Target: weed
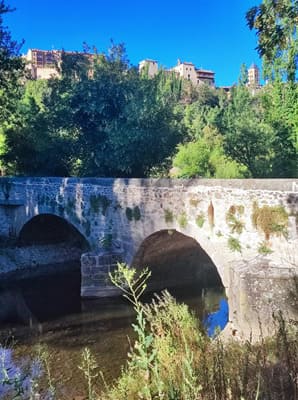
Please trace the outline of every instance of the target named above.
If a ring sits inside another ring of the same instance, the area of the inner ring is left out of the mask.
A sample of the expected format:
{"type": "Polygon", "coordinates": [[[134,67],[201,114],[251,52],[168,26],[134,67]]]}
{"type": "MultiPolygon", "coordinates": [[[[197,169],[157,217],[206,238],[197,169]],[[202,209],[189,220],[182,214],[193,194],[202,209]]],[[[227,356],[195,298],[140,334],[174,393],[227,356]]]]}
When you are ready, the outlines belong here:
{"type": "Polygon", "coordinates": [[[270,235],[274,235],[281,236],[279,235],[287,236],[288,220],[288,215],[286,211],[283,206],[270,206],[266,205],[260,208],[255,201],[253,205],[252,222],[254,227],[263,231],[265,236],[265,240],[267,241],[270,239],[270,235]]]}
{"type": "Polygon", "coordinates": [[[82,352],[82,361],[78,368],[82,371],[87,384],[87,399],[90,400],[96,400],[97,398],[96,393],[94,387],[94,381],[99,375],[99,373],[95,371],[99,368],[98,367],[97,362],[91,353],[90,349],[86,348],[84,348],[82,352]]]}
{"type": "Polygon", "coordinates": [[[110,201],[105,195],[98,195],[92,194],[89,199],[90,205],[90,207],[93,213],[97,214],[101,210],[102,215],[105,216],[106,214],[106,212],[111,203],[111,199],[110,201]]]}
{"type": "Polygon", "coordinates": [[[112,233],[107,233],[101,238],[100,243],[103,249],[108,250],[112,248],[112,241],[113,237],[112,233]]]}
{"type": "Polygon", "coordinates": [[[187,217],[186,213],[184,212],[182,212],[178,217],[177,219],[178,223],[181,228],[186,228],[187,224],[188,224],[187,217]]]}
{"type": "Polygon", "coordinates": [[[230,250],[236,252],[236,251],[241,253],[241,245],[239,240],[238,239],[231,236],[230,236],[228,240],[228,246],[230,250]]]}
{"type": "Polygon", "coordinates": [[[168,223],[172,223],[174,219],[173,214],[173,212],[172,211],[168,209],[164,209],[164,214],[165,222],[168,223]]]}
{"type": "Polygon", "coordinates": [[[202,228],[204,224],[205,221],[205,217],[203,213],[199,213],[201,214],[197,215],[196,219],[196,223],[199,228],[202,228]]]}
{"type": "Polygon", "coordinates": [[[243,221],[240,218],[241,216],[244,212],[244,206],[240,205],[234,206],[236,205],[231,205],[226,215],[226,221],[229,227],[230,227],[231,233],[234,233],[241,234],[243,230],[245,225],[243,221]]]}
{"type": "Polygon", "coordinates": [[[137,221],[141,219],[141,215],[140,210],[138,206],[135,206],[133,209],[129,207],[126,208],[126,216],[129,221],[135,220],[136,221],[137,221]]]}
{"type": "Polygon", "coordinates": [[[260,242],[258,249],[258,253],[262,255],[267,255],[272,253],[273,252],[271,248],[270,248],[266,242],[262,242],[261,244],[260,242]]]}

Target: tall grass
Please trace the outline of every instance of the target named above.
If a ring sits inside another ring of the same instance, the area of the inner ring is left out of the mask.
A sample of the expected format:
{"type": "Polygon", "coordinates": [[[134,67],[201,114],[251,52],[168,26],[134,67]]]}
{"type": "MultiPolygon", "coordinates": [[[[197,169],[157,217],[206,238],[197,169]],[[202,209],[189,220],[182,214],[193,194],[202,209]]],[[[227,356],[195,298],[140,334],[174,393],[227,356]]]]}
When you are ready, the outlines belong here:
{"type": "Polygon", "coordinates": [[[219,337],[213,340],[207,337],[198,321],[185,304],[179,304],[165,291],[148,305],[144,305],[140,300],[140,293],[145,291],[147,276],[145,271],[138,277],[136,270],[128,270],[123,264],[119,264],[118,269],[112,277],[114,284],[123,289],[126,297],[132,299],[137,315],[134,329],[137,334],[137,339],[128,356],[127,364],[113,386],[105,390],[98,399],[105,400],[151,400],[155,399],[170,400],[298,400],[298,330],[296,325],[287,325],[281,314],[276,315],[276,334],[270,339],[266,339],[261,336],[258,344],[252,344],[251,340],[244,343],[232,341],[223,343],[219,337]]]}

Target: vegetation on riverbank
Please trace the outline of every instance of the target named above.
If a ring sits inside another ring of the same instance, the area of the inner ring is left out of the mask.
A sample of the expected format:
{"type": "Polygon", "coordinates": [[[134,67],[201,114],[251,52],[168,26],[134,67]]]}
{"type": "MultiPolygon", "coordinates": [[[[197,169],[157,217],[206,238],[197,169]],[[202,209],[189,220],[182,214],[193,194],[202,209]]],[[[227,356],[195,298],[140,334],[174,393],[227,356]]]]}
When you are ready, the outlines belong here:
{"type": "MultiPolygon", "coordinates": [[[[223,342],[219,336],[212,339],[208,338],[200,323],[184,304],[179,304],[166,292],[154,299],[151,304],[143,304],[140,297],[146,287],[146,282],[150,274],[147,270],[140,273],[119,263],[118,268],[112,277],[113,282],[124,291],[124,296],[135,306],[136,320],[133,325],[136,341],[131,343],[128,359],[118,379],[111,385],[106,385],[100,366],[87,348],[83,350],[81,364],[73,368],[79,368],[85,378],[85,398],[89,400],[161,400],[266,400],[277,399],[296,400],[298,392],[298,328],[293,321],[286,324],[281,314],[276,315],[276,332],[272,338],[266,339],[260,336],[260,342],[253,344],[250,340],[243,343],[233,340],[223,342]]],[[[32,362],[19,367],[12,365],[11,353],[5,351],[0,354],[1,369],[0,378],[0,393],[6,393],[6,399],[26,400],[39,398],[57,400],[62,398],[59,390],[64,382],[54,382],[52,372],[58,361],[53,359],[45,348],[39,348],[36,359],[32,362]]]]}

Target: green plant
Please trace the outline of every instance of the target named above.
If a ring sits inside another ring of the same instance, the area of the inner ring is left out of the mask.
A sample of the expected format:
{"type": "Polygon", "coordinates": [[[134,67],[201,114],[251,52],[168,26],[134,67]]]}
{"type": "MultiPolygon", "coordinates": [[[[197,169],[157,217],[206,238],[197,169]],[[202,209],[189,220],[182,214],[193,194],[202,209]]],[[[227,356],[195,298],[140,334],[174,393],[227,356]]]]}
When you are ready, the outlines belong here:
{"type": "Polygon", "coordinates": [[[90,400],[96,400],[97,396],[94,387],[94,381],[99,375],[99,373],[95,371],[99,368],[98,367],[97,363],[94,357],[91,353],[90,349],[86,348],[84,348],[82,352],[82,359],[81,364],[78,368],[82,371],[87,384],[87,399],[90,400]]]}
{"type": "Polygon", "coordinates": [[[196,219],[196,223],[199,228],[202,228],[203,226],[205,221],[205,217],[203,213],[201,213],[197,215],[196,219]]]}
{"type": "Polygon", "coordinates": [[[230,236],[228,240],[228,246],[230,250],[236,252],[236,251],[241,253],[241,245],[239,240],[238,239],[231,236],[230,236]]]}
{"type": "Polygon", "coordinates": [[[270,248],[266,242],[263,242],[259,244],[258,251],[259,254],[266,255],[271,254],[273,252],[271,248],[270,248]]]}
{"type": "Polygon", "coordinates": [[[140,220],[141,216],[140,210],[138,206],[135,206],[133,209],[129,207],[126,208],[126,216],[129,221],[135,220],[136,221],[140,220]]]}
{"type": "Polygon", "coordinates": [[[139,206],[135,206],[133,209],[133,217],[135,221],[137,221],[141,219],[141,215],[139,206]]]}
{"type": "Polygon", "coordinates": [[[233,204],[229,209],[226,214],[226,221],[231,230],[231,233],[234,233],[241,234],[243,230],[245,225],[243,221],[239,218],[244,212],[244,206],[240,205],[234,206],[233,204]]]}
{"type": "Polygon", "coordinates": [[[279,205],[277,206],[270,206],[266,205],[260,208],[255,201],[253,205],[252,222],[254,227],[263,231],[266,241],[270,240],[270,235],[274,235],[281,236],[279,235],[287,236],[288,222],[288,215],[284,207],[279,205]]]}
{"type": "Polygon", "coordinates": [[[113,237],[112,233],[107,233],[101,238],[100,243],[103,249],[107,250],[111,249],[112,245],[112,241],[113,237]]]}
{"type": "Polygon", "coordinates": [[[178,217],[177,219],[178,223],[181,228],[186,228],[187,224],[188,224],[187,217],[186,213],[184,212],[182,212],[178,217]]]}
{"type": "Polygon", "coordinates": [[[168,209],[164,209],[164,214],[165,222],[168,223],[172,223],[174,219],[173,214],[173,212],[172,211],[168,209]]]}
{"type": "Polygon", "coordinates": [[[107,215],[106,214],[106,212],[111,203],[111,199],[110,201],[105,195],[100,195],[91,194],[89,199],[91,211],[96,214],[99,213],[100,209],[103,216],[107,215]]]}
{"type": "Polygon", "coordinates": [[[56,394],[56,389],[52,375],[52,369],[53,357],[50,353],[47,346],[45,345],[38,345],[37,348],[38,359],[40,360],[44,368],[45,372],[45,376],[47,381],[47,385],[49,390],[49,398],[50,398],[54,399],[56,394]]]}
{"type": "Polygon", "coordinates": [[[198,379],[197,368],[200,361],[194,357],[193,349],[201,347],[203,340],[203,335],[199,332],[196,318],[190,314],[186,305],[177,303],[169,293],[165,291],[161,296],[156,296],[152,303],[145,305],[139,300],[146,287],[146,282],[150,275],[148,269],[138,272],[134,269],[130,269],[124,264],[118,264],[118,269],[110,276],[113,283],[123,291],[124,295],[133,305],[137,314],[136,322],[133,326],[137,336],[136,342],[129,354],[129,362],[114,387],[106,392],[104,399],[116,400],[139,399],[162,399],[166,400],[175,399],[192,400],[198,398],[201,388],[198,379]]]}
{"type": "Polygon", "coordinates": [[[133,217],[133,212],[131,208],[130,207],[126,207],[126,216],[129,221],[132,221],[133,217]]]}

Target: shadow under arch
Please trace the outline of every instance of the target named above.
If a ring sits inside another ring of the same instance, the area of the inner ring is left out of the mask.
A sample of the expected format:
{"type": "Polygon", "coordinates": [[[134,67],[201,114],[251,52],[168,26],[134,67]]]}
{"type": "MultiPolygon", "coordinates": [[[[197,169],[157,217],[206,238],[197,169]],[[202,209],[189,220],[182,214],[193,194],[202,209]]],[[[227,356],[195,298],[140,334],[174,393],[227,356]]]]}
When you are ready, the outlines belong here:
{"type": "Polygon", "coordinates": [[[54,214],[44,213],[33,217],[23,225],[19,233],[17,242],[18,246],[44,245],[49,244],[67,243],[72,247],[77,247],[83,250],[89,250],[90,247],[87,239],[79,232],[80,231],[65,219],[54,214]]]}
{"type": "Polygon", "coordinates": [[[218,327],[221,331],[225,327],[228,321],[229,309],[224,286],[216,266],[209,256],[196,240],[175,230],[160,230],[147,237],[142,243],[134,257],[132,265],[137,269],[147,267],[151,270],[151,276],[148,285],[148,291],[150,292],[168,289],[177,299],[187,303],[195,312],[204,325],[207,331],[209,336],[213,336],[218,327]]]}
{"type": "Polygon", "coordinates": [[[175,230],[160,230],[147,237],[142,243],[133,259],[132,265],[138,268],[148,267],[152,273],[151,279],[153,288],[161,289],[166,288],[186,286],[194,284],[202,288],[209,288],[223,286],[222,281],[216,266],[208,255],[196,240],[175,230]]]}

